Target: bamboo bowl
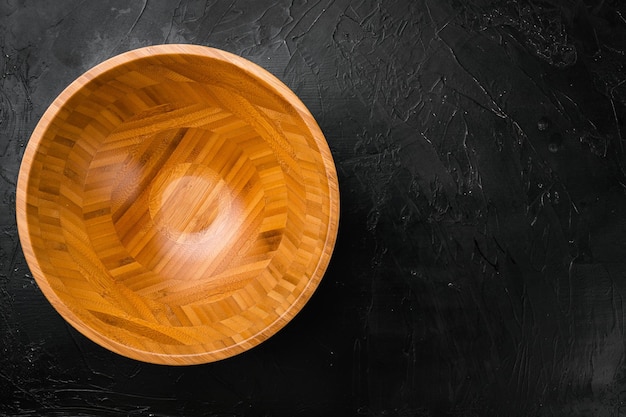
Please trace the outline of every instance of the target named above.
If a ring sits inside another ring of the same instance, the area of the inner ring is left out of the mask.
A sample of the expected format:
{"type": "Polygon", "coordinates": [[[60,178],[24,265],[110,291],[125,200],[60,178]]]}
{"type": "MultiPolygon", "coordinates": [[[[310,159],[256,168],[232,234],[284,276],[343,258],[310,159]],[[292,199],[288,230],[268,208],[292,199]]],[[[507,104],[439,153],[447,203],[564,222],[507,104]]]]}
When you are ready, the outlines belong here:
{"type": "Polygon", "coordinates": [[[252,348],[277,332],[300,311],[317,287],[327,267],[334,246],[338,225],[338,185],[332,157],[321,130],[302,102],[274,76],[249,61],[218,49],[191,45],[161,45],[134,50],[105,61],[78,78],[49,107],[31,136],[20,169],[16,200],[19,235],[27,262],[41,290],[60,314],[80,332],[107,349],[141,361],[174,365],[198,364],[223,359],[252,348]]]}

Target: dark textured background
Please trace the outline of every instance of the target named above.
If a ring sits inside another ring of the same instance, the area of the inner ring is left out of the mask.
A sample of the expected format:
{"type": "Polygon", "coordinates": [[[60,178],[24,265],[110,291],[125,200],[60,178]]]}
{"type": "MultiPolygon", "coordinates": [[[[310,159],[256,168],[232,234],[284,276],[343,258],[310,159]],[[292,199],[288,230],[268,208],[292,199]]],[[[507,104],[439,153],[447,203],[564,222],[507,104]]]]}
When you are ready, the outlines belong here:
{"type": "Polygon", "coordinates": [[[617,0],[409,1],[290,0],[284,1],[59,1],[0,0],[0,415],[35,416],[620,416],[626,414],[626,192],[624,144],[626,95],[626,3],[617,0]],[[283,80],[306,103],[324,131],[336,162],[342,194],[340,232],[333,259],[321,286],[299,316],[269,341],[239,356],[218,363],[180,368],[150,365],[123,358],[100,348],[68,326],[45,300],[29,272],[18,241],[14,208],[16,180],[24,147],[41,114],[62,89],[90,67],[125,50],[158,43],[196,43],[228,50],[258,63],[283,80]]]}

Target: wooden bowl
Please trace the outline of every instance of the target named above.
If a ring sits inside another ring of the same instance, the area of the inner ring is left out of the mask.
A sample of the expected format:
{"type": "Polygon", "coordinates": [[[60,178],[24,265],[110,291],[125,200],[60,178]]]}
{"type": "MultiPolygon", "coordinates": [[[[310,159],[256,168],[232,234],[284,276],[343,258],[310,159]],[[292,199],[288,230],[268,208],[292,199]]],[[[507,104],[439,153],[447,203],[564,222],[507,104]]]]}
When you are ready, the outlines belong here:
{"type": "Polygon", "coordinates": [[[40,288],[59,313],[80,332],[104,347],[131,358],[152,363],[182,365],[211,362],[238,354],[266,340],[292,319],[312,295],[327,268],[338,230],[339,194],[334,162],[323,134],[303,103],[279,80],[255,64],[224,51],[194,45],[163,45],[143,48],[119,55],[93,68],[73,82],[48,108],[30,138],[20,169],[16,200],[19,234],[26,259],[40,288]]]}

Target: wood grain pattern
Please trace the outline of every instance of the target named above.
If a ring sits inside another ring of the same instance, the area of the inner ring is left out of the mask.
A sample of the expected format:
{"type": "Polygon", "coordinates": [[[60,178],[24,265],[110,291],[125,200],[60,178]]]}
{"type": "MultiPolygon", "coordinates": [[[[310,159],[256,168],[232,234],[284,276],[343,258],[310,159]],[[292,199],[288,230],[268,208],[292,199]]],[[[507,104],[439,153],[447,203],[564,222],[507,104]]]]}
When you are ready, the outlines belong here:
{"type": "Polygon", "coordinates": [[[86,336],[110,350],[135,359],[155,363],[179,365],[203,363],[230,357],[257,345],[281,329],[307,302],[325,273],[334,245],[338,228],[339,194],[335,167],[324,136],[308,110],[283,83],[258,66],[232,54],[207,47],[187,45],[161,45],[131,51],[104,62],[77,79],[49,107],[31,137],[22,162],[17,189],[17,216],[19,232],[26,259],[42,291],[63,317],[86,336]]]}

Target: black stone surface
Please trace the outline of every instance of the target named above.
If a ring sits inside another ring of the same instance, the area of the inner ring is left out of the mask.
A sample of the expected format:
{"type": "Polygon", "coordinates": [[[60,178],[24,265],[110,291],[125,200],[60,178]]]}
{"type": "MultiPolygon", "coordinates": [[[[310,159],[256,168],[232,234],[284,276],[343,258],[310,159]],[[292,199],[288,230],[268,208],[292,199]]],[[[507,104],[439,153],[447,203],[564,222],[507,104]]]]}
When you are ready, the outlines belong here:
{"type": "Polygon", "coordinates": [[[626,3],[615,0],[430,0],[146,1],[0,0],[0,416],[619,416],[626,412],[626,303],[626,190],[624,140],[626,109],[626,3]],[[100,348],[67,325],[43,297],[26,266],[17,235],[14,206],[16,181],[25,144],[42,113],[62,89],[91,66],[126,50],[158,43],[194,43],[229,50],[263,66],[290,86],[310,109],[324,131],[336,161],[342,195],[340,231],[333,259],[321,286],[302,312],[280,333],[247,353],[213,364],[179,368],[137,363],[100,348]]]}

